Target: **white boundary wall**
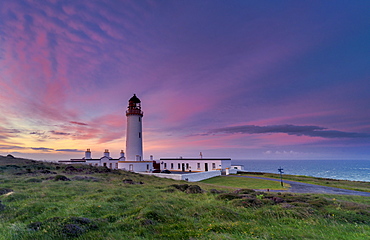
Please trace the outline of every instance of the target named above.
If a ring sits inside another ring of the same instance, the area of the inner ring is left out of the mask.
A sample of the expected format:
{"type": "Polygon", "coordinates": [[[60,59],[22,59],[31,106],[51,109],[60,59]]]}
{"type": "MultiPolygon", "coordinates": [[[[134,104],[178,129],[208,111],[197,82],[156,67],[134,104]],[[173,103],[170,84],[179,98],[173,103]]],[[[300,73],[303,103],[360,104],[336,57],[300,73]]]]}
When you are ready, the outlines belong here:
{"type": "Polygon", "coordinates": [[[168,178],[176,180],[185,180],[191,182],[195,182],[210,178],[222,175],[220,171],[208,171],[206,172],[191,173],[183,174],[174,174],[154,173],[141,173],[140,171],[140,174],[152,175],[163,178],[168,178]]]}

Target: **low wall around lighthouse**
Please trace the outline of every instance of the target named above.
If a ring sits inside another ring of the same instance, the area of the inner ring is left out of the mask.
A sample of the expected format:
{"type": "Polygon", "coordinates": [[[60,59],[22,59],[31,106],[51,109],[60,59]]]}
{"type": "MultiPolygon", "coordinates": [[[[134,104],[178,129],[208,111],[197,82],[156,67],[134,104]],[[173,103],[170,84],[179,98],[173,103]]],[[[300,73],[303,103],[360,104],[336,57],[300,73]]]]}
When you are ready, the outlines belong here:
{"type": "Polygon", "coordinates": [[[155,173],[141,173],[139,174],[151,175],[163,178],[168,178],[176,180],[183,180],[191,182],[195,182],[207,179],[221,175],[221,171],[208,171],[206,172],[189,173],[181,174],[175,174],[155,173]]]}

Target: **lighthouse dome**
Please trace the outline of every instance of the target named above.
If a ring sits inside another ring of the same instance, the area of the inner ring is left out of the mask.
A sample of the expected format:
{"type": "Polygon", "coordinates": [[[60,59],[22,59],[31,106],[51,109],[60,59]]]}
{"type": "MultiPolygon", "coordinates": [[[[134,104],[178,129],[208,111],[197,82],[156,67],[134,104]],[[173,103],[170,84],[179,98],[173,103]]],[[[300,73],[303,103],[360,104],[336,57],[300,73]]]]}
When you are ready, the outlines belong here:
{"type": "Polygon", "coordinates": [[[134,96],[129,99],[129,102],[137,103],[141,103],[140,99],[138,98],[137,97],[135,93],[134,96]]]}

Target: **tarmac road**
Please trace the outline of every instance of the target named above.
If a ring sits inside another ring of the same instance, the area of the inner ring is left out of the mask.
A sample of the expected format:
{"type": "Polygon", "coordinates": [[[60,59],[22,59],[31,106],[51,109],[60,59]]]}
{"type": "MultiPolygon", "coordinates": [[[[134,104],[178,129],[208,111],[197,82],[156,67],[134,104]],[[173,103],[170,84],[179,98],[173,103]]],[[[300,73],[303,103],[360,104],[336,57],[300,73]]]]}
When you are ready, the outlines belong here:
{"type": "MultiPolygon", "coordinates": [[[[370,197],[370,192],[365,192],[350,190],[343,189],[323,186],[299,182],[287,180],[283,180],[283,183],[287,183],[291,185],[291,187],[287,190],[272,190],[270,191],[278,192],[282,192],[303,193],[312,193],[329,194],[350,195],[365,196],[370,197]]],[[[251,178],[267,180],[280,182],[280,180],[278,179],[267,178],[263,177],[243,176],[231,176],[234,177],[240,177],[251,178]]]]}

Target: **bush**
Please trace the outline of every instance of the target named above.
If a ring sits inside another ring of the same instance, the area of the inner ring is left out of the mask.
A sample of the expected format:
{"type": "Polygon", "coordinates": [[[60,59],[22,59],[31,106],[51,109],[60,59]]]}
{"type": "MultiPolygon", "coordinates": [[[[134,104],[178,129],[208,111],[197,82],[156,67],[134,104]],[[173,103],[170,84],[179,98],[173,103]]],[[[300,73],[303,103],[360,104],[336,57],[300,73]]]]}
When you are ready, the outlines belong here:
{"type": "Polygon", "coordinates": [[[330,202],[327,200],[323,198],[316,198],[318,199],[309,200],[308,203],[313,206],[317,208],[321,208],[325,206],[329,205],[330,202]]]}
{"type": "Polygon", "coordinates": [[[202,193],[204,191],[197,185],[192,185],[188,187],[185,192],[188,193],[194,193],[192,194],[196,193],[194,194],[198,193],[202,193]]]}
{"type": "Polygon", "coordinates": [[[70,179],[63,175],[58,175],[56,176],[55,176],[54,180],[57,181],[70,181],[70,179]]]}
{"type": "Polygon", "coordinates": [[[125,200],[121,197],[119,196],[114,196],[109,198],[108,197],[107,202],[111,202],[109,203],[114,202],[121,202],[125,200]]]}
{"type": "Polygon", "coordinates": [[[144,182],[139,181],[141,182],[136,182],[131,179],[125,179],[124,178],[123,183],[128,184],[134,184],[132,185],[137,184],[144,184],[144,182]]]}
{"type": "Polygon", "coordinates": [[[0,188],[0,195],[2,195],[6,194],[10,192],[13,192],[13,190],[8,188],[0,188]]]}
{"type": "Polygon", "coordinates": [[[243,197],[243,196],[240,195],[235,193],[224,193],[219,195],[218,194],[217,199],[222,200],[228,200],[239,199],[243,197]]]}
{"type": "Polygon", "coordinates": [[[235,191],[234,192],[234,193],[243,194],[249,194],[257,192],[256,191],[252,189],[239,189],[235,191]]]}
{"type": "Polygon", "coordinates": [[[87,181],[98,182],[99,180],[98,178],[86,176],[76,176],[72,178],[72,180],[83,181],[87,181]]]}
{"type": "Polygon", "coordinates": [[[181,191],[186,191],[189,186],[188,184],[174,184],[170,186],[177,188],[175,189],[177,189],[181,191]]]}
{"type": "Polygon", "coordinates": [[[31,179],[27,179],[25,182],[29,183],[42,182],[42,180],[41,179],[33,178],[29,178],[31,179]]]}
{"type": "Polygon", "coordinates": [[[65,224],[61,230],[61,234],[62,233],[68,237],[77,237],[84,233],[85,231],[85,229],[76,224],[65,224]]]}
{"type": "Polygon", "coordinates": [[[210,193],[215,194],[220,194],[225,192],[223,191],[222,191],[215,189],[210,189],[210,193]]]}
{"type": "Polygon", "coordinates": [[[68,238],[78,237],[84,233],[90,230],[98,228],[94,221],[87,218],[79,217],[55,217],[47,219],[43,222],[35,222],[28,224],[28,228],[35,231],[49,231],[61,234],[68,238]]]}
{"type": "Polygon", "coordinates": [[[6,210],[5,209],[5,205],[2,204],[0,200],[0,211],[6,210]]]}

